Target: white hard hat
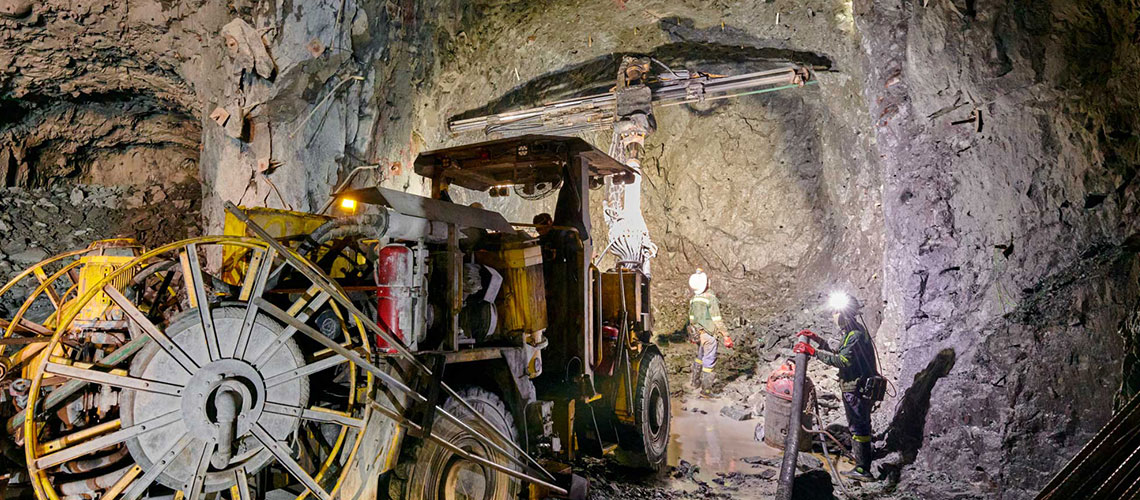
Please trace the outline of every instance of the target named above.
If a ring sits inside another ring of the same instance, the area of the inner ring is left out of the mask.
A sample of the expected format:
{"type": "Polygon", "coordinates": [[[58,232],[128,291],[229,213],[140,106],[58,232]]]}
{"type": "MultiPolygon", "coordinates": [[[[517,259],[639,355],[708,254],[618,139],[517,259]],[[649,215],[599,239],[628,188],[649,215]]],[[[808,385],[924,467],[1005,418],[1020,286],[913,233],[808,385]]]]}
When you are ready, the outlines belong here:
{"type": "Polygon", "coordinates": [[[707,289],[708,283],[708,277],[699,267],[689,278],[688,283],[690,288],[696,293],[702,293],[707,289]]]}

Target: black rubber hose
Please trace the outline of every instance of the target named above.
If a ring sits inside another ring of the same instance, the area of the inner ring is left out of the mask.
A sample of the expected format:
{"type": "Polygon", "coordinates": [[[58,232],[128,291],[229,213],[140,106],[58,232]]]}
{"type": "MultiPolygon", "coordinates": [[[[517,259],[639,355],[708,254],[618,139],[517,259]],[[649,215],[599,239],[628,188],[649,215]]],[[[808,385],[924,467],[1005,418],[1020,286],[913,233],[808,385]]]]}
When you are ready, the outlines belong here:
{"type": "MultiPolygon", "coordinates": [[[[307,258],[308,254],[328,241],[349,236],[355,236],[367,239],[381,239],[386,236],[389,226],[389,217],[386,210],[375,214],[367,214],[341,217],[332,219],[324,223],[306,236],[298,248],[298,254],[307,258]]],[[[268,283],[270,288],[280,280],[280,273],[288,266],[280,266],[269,278],[268,283]]],[[[376,252],[369,247],[364,247],[367,261],[374,262],[377,258],[376,252]]]]}
{"type": "Polygon", "coordinates": [[[379,213],[341,217],[329,220],[317,228],[306,237],[299,248],[298,253],[304,255],[330,240],[347,236],[360,236],[381,239],[386,235],[389,223],[388,213],[384,211],[379,213]]]}

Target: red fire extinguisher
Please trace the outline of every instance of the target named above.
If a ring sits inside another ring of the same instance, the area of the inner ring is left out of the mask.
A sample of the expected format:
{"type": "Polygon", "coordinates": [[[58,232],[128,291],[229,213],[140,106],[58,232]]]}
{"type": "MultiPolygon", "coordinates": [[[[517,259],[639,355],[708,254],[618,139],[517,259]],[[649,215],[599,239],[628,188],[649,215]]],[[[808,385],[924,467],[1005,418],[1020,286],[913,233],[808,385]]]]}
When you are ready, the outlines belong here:
{"type": "MultiPolygon", "coordinates": [[[[401,342],[405,341],[404,330],[405,322],[410,323],[411,306],[410,295],[412,267],[412,252],[407,246],[392,244],[379,249],[375,277],[376,284],[378,288],[377,295],[378,320],[379,326],[398,338],[401,342]]],[[[377,337],[376,342],[380,352],[395,353],[394,349],[382,338],[377,337]]]]}

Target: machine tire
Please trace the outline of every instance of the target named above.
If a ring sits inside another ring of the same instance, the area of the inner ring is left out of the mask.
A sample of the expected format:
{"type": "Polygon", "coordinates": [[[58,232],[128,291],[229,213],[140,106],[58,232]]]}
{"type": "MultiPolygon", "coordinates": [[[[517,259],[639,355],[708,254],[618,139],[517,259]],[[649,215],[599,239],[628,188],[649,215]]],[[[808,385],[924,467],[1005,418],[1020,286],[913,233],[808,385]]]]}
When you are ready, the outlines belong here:
{"type": "Polygon", "coordinates": [[[664,357],[657,350],[649,350],[644,355],[639,367],[638,380],[634,405],[636,424],[633,429],[638,437],[634,442],[637,448],[622,451],[618,457],[620,461],[631,466],[653,470],[660,470],[665,464],[670,431],[670,411],[669,390],[664,357]]]}
{"type": "MultiPolygon", "coordinates": [[[[432,442],[416,439],[406,446],[396,467],[389,476],[387,493],[391,500],[450,500],[455,499],[512,500],[518,497],[521,487],[520,481],[462,459],[432,442]],[[476,487],[465,496],[455,493],[458,488],[456,481],[467,481],[467,488],[476,487]]],[[[517,441],[517,431],[512,414],[499,396],[478,386],[458,390],[459,395],[504,433],[517,441]]],[[[474,454],[502,463],[510,460],[479,442],[468,433],[453,423],[437,416],[432,433],[474,454]]],[[[488,437],[494,438],[495,434],[451,397],[441,407],[488,437]]],[[[508,443],[498,442],[501,447],[510,450],[508,443]]]]}

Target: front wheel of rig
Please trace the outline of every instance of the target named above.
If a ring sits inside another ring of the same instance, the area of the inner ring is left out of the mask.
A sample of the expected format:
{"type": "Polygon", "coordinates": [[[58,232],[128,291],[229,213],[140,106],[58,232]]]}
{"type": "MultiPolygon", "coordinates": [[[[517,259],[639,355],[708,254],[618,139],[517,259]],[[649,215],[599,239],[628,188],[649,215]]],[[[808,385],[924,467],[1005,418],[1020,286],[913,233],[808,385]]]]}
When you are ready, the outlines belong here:
{"type": "MultiPolygon", "coordinates": [[[[413,441],[408,443],[390,480],[388,493],[390,500],[508,500],[518,498],[521,486],[519,481],[492,469],[463,458],[434,443],[423,441],[413,441]]],[[[442,408],[455,415],[470,427],[489,435],[499,432],[507,436],[517,436],[518,430],[506,405],[498,395],[479,387],[469,387],[459,391],[460,396],[484,416],[496,429],[492,429],[450,397],[442,408]]],[[[439,419],[432,430],[433,434],[475,456],[504,463],[508,458],[451,421],[439,419]]],[[[509,445],[500,439],[497,444],[504,448],[509,445]]]]}
{"type": "Polygon", "coordinates": [[[668,383],[664,358],[657,350],[651,349],[644,353],[638,365],[638,377],[634,394],[634,405],[635,423],[629,434],[633,438],[628,449],[619,450],[618,458],[621,462],[634,467],[658,470],[665,464],[670,433],[670,407],[668,383]]]}

